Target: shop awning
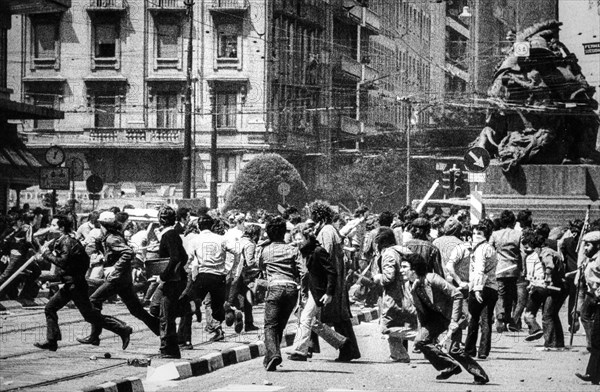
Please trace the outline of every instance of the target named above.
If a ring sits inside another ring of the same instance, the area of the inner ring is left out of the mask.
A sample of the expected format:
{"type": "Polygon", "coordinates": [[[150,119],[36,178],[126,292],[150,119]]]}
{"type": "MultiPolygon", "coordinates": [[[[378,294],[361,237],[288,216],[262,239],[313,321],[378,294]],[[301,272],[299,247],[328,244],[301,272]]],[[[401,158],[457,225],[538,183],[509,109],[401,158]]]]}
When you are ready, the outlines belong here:
{"type": "Polygon", "coordinates": [[[0,139],[0,170],[0,182],[9,183],[11,188],[35,185],[39,183],[39,170],[42,166],[38,160],[30,153],[22,142],[13,140],[11,143],[3,143],[5,140],[0,139]]]}
{"type": "Polygon", "coordinates": [[[0,113],[4,115],[8,119],[64,119],[64,112],[48,108],[0,98],[0,113]]]}

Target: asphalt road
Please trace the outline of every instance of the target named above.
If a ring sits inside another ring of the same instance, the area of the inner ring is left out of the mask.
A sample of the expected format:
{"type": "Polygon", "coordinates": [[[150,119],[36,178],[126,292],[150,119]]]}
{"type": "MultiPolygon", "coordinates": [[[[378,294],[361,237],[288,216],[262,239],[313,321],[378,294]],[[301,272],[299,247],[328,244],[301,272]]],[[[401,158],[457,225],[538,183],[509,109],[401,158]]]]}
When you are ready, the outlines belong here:
{"type": "MultiPolygon", "coordinates": [[[[173,381],[156,384],[144,383],[146,391],[390,391],[402,390],[477,391],[525,390],[530,391],[599,391],[598,387],[586,384],[574,377],[573,373],[584,370],[588,357],[585,347],[585,337],[581,332],[576,335],[573,349],[565,352],[551,352],[539,351],[543,343],[539,341],[530,343],[524,341],[525,333],[494,334],[491,356],[480,363],[490,376],[490,384],[483,386],[473,384],[471,376],[466,371],[444,382],[435,380],[436,370],[419,354],[411,354],[413,361],[408,365],[388,361],[389,351],[386,340],[382,338],[377,321],[354,326],[362,353],[362,359],[348,364],[334,363],[337,352],[322,342],[322,352],[306,362],[293,362],[285,359],[279,371],[266,373],[261,358],[226,367],[209,374],[180,381],[173,381]]],[[[122,351],[120,339],[108,332],[103,333],[101,347],[80,345],[74,338],[88,334],[89,328],[75,309],[65,309],[59,314],[64,336],[57,352],[42,351],[33,347],[32,342],[45,339],[45,320],[42,308],[17,310],[0,316],[0,391],[17,389],[39,391],[72,391],[127,377],[145,378],[148,369],[126,366],[126,358],[149,358],[157,354],[159,341],[145,326],[129,315],[123,305],[106,305],[104,313],[118,316],[133,326],[135,331],[129,349],[122,351]],[[104,352],[111,352],[112,359],[103,359],[104,352]],[[99,359],[90,360],[93,355],[99,359]]],[[[182,351],[183,361],[262,339],[262,332],[236,335],[231,327],[225,327],[227,340],[216,343],[206,342],[209,337],[203,330],[204,324],[194,322],[193,330],[194,350],[182,351]]],[[[262,325],[262,307],[256,307],[256,325],[262,325]]],[[[169,361],[153,358],[152,366],[157,367],[169,361]]]]}
{"type": "Polygon", "coordinates": [[[262,365],[262,358],[231,366],[203,376],[184,380],[151,384],[145,382],[145,391],[211,391],[215,392],[250,391],[404,391],[565,391],[599,391],[598,387],[582,382],[574,376],[574,372],[585,370],[588,356],[585,352],[584,335],[576,335],[574,348],[565,352],[547,352],[537,350],[543,346],[541,341],[530,343],[524,341],[525,334],[508,333],[495,335],[492,351],[489,359],[479,361],[490,377],[490,383],[484,386],[473,384],[473,378],[465,371],[445,381],[434,380],[438,372],[419,354],[411,354],[411,364],[390,363],[387,340],[382,339],[377,320],[354,327],[362,354],[362,359],[345,364],[333,362],[338,353],[332,348],[322,343],[322,352],[306,362],[293,362],[285,359],[277,372],[266,372],[262,365]]]}

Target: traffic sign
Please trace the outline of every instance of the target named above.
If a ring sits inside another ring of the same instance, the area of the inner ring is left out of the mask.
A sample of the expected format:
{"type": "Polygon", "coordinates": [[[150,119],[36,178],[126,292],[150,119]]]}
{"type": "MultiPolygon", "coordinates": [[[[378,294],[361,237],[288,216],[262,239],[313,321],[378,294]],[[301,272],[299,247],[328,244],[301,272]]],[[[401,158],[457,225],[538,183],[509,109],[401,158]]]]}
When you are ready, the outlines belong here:
{"type": "Polygon", "coordinates": [[[88,196],[89,200],[96,201],[100,200],[101,199],[100,194],[94,193],[90,193],[88,196]]]}
{"type": "Polygon", "coordinates": [[[517,57],[529,57],[530,55],[530,50],[531,46],[529,42],[515,42],[513,46],[514,52],[517,57]]]}
{"type": "Polygon", "coordinates": [[[103,187],[103,181],[101,177],[97,175],[93,174],[87,178],[86,182],[86,186],[87,190],[91,193],[98,193],[102,191],[103,187]]]}
{"type": "Polygon", "coordinates": [[[283,182],[279,184],[278,189],[279,194],[283,196],[287,196],[290,192],[290,186],[288,183],[284,182],[283,182]]]}
{"type": "Polygon", "coordinates": [[[464,157],[464,161],[465,167],[468,171],[475,172],[484,172],[490,164],[490,156],[488,152],[484,148],[478,147],[473,147],[467,151],[464,157]]]}
{"type": "Polygon", "coordinates": [[[65,190],[70,190],[69,177],[69,169],[64,167],[44,167],[40,169],[40,189],[65,190]]]}

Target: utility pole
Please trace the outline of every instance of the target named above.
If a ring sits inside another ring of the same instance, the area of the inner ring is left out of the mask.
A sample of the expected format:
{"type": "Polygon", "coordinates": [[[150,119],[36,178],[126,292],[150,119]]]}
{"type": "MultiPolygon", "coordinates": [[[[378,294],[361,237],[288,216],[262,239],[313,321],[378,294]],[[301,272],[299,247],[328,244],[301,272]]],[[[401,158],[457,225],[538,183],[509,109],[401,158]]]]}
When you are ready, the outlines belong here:
{"type": "Polygon", "coordinates": [[[182,183],[183,198],[188,200],[191,196],[191,152],[192,130],[192,104],[191,100],[192,90],[192,77],[193,55],[193,8],[194,4],[193,0],[185,0],[184,3],[187,8],[187,13],[189,24],[189,32],[187,54],[187,75],[185,97],[185,112],[184,135],[183,167],[182,174],[182,183]]]}
{"type": "Polygon", "coordinates": [[[218,168],[217,145],[217,110],[216,101],[217,103],[216,94],[213,86],[213,90],[211,94],[211,138],[210,157],[211,169],[210,192],[210,207],[214,209],[218,207],[217,189],[218,179],[218,168]]]}
{"type": "Polygon", "coordinates": [[[408,121],[406,133],[406,205],[410,205],[410,198],[411,176],[410,168],[411,158],[410,160],[411,154],[411,139],[412,113],[412,103],[409,97],[406,101],[408,108],[408,121]]]}

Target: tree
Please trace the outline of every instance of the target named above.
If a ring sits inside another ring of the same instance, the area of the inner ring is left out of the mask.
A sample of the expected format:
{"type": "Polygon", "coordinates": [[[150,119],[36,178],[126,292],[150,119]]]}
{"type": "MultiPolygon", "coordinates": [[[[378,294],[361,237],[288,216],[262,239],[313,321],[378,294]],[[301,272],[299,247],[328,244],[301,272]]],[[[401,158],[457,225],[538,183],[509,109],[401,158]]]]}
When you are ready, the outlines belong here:
{"type": "Polygon", "coordinates": [[[285,198],[286,203],[299,208],[305,205],[307,198],[307,188],[299,173],[292,164],[278,154],[261,154],[246,164],[233,184],[227,197],[224,210],[238,209],[242,211],[253,211],[260,208],[273,212],[277,211],[277,204],[283,201],[278,189],[282,183],[287,183],[291,191],[285,198]]]}
{"type": "MultiPolygon", "coordinates": [[[[351,209],[364,205],[375,211],[389,210],[395,211],[401,208],[406,202],[405,196],[406,188],[406,157],[404,152],[389,151],[378,154],[360,157],[356,158],[352,163],[341,165],[332,170],[327,180],[315,193],[315,197],[328,200],[333,204],[339,204],[351,209]]],[[[411,163],[411,194],[421,197],[431,185],[431,176],[421,162],[414,159],[411,163]]]]}

